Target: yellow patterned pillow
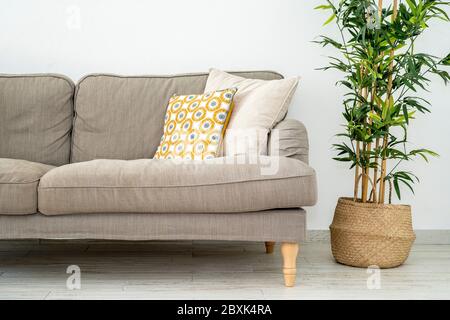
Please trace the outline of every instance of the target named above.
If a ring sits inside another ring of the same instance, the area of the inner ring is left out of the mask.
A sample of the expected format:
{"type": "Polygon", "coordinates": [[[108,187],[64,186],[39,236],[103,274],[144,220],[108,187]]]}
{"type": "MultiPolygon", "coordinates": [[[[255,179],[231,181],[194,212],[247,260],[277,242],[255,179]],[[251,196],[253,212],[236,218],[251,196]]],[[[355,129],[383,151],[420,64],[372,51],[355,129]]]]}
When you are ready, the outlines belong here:
{"type": "Polygon", "coordinates": [[[164,127],[164,132],[160,144],[154,157],[156,159],[179,159],[202,160],[213,158],[217,156],[233,107],[233,98],[237,90],[234,88],[196,95],[171,96],[166,113],[164,127]]]}

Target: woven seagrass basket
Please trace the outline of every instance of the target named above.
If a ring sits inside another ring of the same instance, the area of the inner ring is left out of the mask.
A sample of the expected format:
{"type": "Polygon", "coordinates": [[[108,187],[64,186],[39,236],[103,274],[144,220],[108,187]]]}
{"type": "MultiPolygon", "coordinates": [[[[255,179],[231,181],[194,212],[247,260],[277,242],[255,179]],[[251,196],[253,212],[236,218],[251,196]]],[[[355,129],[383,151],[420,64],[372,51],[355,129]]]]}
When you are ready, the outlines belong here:
{"type": "Polygon", "coordinates": [[[332,224],[330,224],[332,253],[337,262],[347,265],[358,267],[378,266],[380,268],[389,268],[396,267],[404,263],[408,256],[415,237],[412,226],[411,207],[406,205],[377,204],[356,202],[349,198],[340,198],[337,204],[332,224]]]}

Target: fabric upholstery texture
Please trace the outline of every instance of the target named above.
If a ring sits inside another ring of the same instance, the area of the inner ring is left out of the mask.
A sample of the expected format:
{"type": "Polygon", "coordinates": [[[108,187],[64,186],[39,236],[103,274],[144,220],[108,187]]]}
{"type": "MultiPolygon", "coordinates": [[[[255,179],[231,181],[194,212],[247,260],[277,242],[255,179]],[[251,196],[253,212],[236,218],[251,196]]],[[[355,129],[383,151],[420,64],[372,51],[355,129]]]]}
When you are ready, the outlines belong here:
{"type": "MultiPolygon", "coordinates": [[[[315,204],[317,196],[315,171],[306,165],[308,148],[306,131],[300,121],[286,120],[277,124],[285,115],[283,109],[273,124],[278,132],[278,143],[273,143],[275,135],[271,135],[269,146],[276,146],[275,157],[259,157],[260,163],[253,163],[253,159],[230,157],[199,161],[178,161],[150,159],[156,151],[163,133],[165,107],[173,94],[203,94],[206,85],[208,73],[168,76],[122,76],[95,74],[83,78],[75,88],[71,80],[56,74],[28,75],[0,75],[0,239],[95,239],[128,240],[225,240],[299,242],[305,239],[306,221],[305,212],[300,207],[315,204]],[[74,119],[73,97],[76,107],[74,119]],[[72,121],[74,125],[71,141],[72,121]]],[[[279,80],[283,78],[280,74],[268,71],[231,73],[244,78],[267,80],[279,80]]]]}
{"type": "Polygon", "coordinates": [[[271,210],[262,212],[233,214],[209,213],[173,213],[169,214],[153,213],[149,214],[135,213],[106,213],[51,216],[45,216],[39,213],[27,216],[0,216],[0,239],[98,239],[121,240],[207,240],[299,242],[305,240],[306,226],[305,212],[301,209],[285,209],[283,210],[271,210]]]}
{"type": "Polygon", "coordinates": [[[0,75],[0,157],[22,159],[52,165],[60,165],[69,163],[70,151],[70,135],[73,117],[73,99],[74,85],[71,80],[61,75],[47,74],[37,75],[0,75]]]}
{"type": "Polygon", "coordinates": [[[316,182],[314,170],[300,161],[283,157],[266,157],[262,156],[259,163],[252,164],[236,157],[222,158],[200,161],[185,161],[148,159],[130,161],[116,160],[97,160],[67,165],[54,169],[42,177],[39,187],[39,211],[47,215],[82,213],[126,212],[147,213],[155,212],[164,213],[190,212],[207,213],[245,212],[281,208],[289,208],[313,205],[316,201],[316,182]]]}
{"type": "Polygon", "coordinates": [[[307,164],[309,163],[309,146],[307,130],[303,123],[295,119],[284,119],[273,129],[269,137],[269,155],[278,156],[283,156],[297,159],[307,164]]]}
{"type": "Polygon", "coordinates": [[[231,116],[229,125],[225,134],[223,154],[228,156],[237,154],[254,153],[263,155],[267,155],[267,137],[271,129],[275,127],[287,114],[288,108],[297,87],[298,81],[297,77],[286,79],[272,80],[248,79],[215,69],[211,69],[205,88],[205,92],[230,88],[235,86],[238,90],[234,98],[234,110],[231,116]]]}
{"type": "Polygon", "coordinates": [[[154,157],[156,159],[176,159],[199,160],[211,159],[217,156],[224,132],[228,123],[232,110],[233,97],[237,89],[225,89],[227,90],[217,91],[201,95],[193,95],[171,96],[165,116],[164,131],[160,144],[154,157]]]}
{"type": "Polygon", "coordinates": [[[14,159],[0,158],[0,215],[4,214],[13,215],[33,214],[37,212],[37,188],[39,180],[43,175],[54,167],[52,166],[21,160],[14,159]]]}
{"type": "MultiPolygon", "coordinates": [[[[121,159],[126,160],[135,159],[152,158],[156,151],[163,133],[164,118],[166,107],[170,97],[175,94],[203,94],[208,73],[168,76],[122,76],[98,74],[89,75],[79,81],[75,94],[75,116],[73,134],[71,162],[78,162],[96,159],[121,159]]],[[[233,73],[246,78],[254,78],[267,80],[283,78],[279,73],[265,71],[243,72],[233,73]]]]}

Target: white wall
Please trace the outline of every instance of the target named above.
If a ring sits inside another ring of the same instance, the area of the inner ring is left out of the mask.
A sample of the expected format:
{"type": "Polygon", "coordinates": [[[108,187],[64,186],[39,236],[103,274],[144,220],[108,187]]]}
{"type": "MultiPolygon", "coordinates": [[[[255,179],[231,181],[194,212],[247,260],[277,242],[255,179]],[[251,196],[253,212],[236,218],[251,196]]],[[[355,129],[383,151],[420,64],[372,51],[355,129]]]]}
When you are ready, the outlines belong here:
{"type": "MultiPolygon", "coordinates": [[[[342,90],[333,86],[339,75],[314,70],[327,62],[324,56],[330,53],[310,42],[320,33],[333,33],[333,26],[321,27],[326,15],[312,9],[319,1],[283,0],[95,0],[0,0],[0,73],[17,73],[55,72],[65,74],[76,80],[85,74],[95,72],[134,74],[163,74],[204,71],[214,67],[230,70],[273,69],[287,76],[302,75],[302,80],[289,115],[303,121],[309,129],[311,148],[311,165],[317,169],[319,185],[319,204],[309,210],[309,229],[327,229],[331,221],[337,197],[352,194],[352,173],[343,165],[331,160],[333,154],[330,145],[337,140],[332,136],[340,130],[342,90]]],[[[421,162],[414,163],[415,172],[421,177],[421,184],[416,187],[416,196],[406,195],[402,202],[413,204],[414,226],[419,229],[450,229],[450,110],[449,106],[450,90],[437,81],[433,81],[432,94],[426,95],[433,104],[432,116],[420,117],[411,127],[410,140],[419,146],[426,146],[439,152],[442,156],[428,164],[421,162]]],[[[427,33],[420,46],[441,56],[450,49],[450,27],[441,23],[427,33]]]]}

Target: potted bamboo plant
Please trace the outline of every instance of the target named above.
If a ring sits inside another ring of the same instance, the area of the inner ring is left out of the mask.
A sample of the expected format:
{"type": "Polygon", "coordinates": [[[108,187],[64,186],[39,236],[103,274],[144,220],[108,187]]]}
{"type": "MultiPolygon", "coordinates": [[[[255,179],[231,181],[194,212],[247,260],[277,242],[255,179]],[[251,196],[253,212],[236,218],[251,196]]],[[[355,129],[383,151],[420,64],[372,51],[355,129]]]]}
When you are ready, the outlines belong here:
{"type": "Polygon", "coordinates": [[[410,205],[392,204],[393,192],[400,201],[402,188],[413,190],[413,184],[419,180],[413,172],[402,170],[402,163],[420,157],[427,161],[429,157],[438,154],[425,148],[409,149],[408,138],[408,128],[417,115],[430,112],[430,104],[418,95],[429,83],[428,75],[435,74],[447,83],[450,77],[445,69],[450,63],[450,55],[439,57],[416,51],[415,43],[427,28],[430,21],[438,19],[448,22],[447,7],[450,2],[442,1],[420,0],[390,1],[383,4],[383,0],[341,0],[336,2],[328,1],[316,8],[332,13],[324,24],[335,23],[339,32],[337,39],[321,35],[317,43],[334,48],[339,55],[331,58],[324,70],[333,69],[343,72],[343,78],[338,83],[348,91],[343,100],[344,132],[337,135],[345,141],[333,145],[337,152],[336,160],[350,163],[350,169],[354,171],[354,192],[353,197],[339,199],[330,229],[332,252],[338,262],[352,266],[365,267],[376,265],[382,268],[394,267],[402,264],[408,256],[415,237],[412,226],[410,205]]]}

